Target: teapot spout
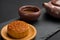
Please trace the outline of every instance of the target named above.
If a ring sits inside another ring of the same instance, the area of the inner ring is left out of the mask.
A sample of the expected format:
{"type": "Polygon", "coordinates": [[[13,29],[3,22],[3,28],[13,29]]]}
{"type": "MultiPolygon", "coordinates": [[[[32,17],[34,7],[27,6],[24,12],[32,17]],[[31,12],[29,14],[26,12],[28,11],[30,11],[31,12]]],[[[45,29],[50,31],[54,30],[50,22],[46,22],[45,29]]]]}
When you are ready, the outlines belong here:
{"type": "Polygon", "coordinates": [[[52,7],[48,4],[50,3],[43,3],[43,6],[46,8],[50,8],[52,7]]]}

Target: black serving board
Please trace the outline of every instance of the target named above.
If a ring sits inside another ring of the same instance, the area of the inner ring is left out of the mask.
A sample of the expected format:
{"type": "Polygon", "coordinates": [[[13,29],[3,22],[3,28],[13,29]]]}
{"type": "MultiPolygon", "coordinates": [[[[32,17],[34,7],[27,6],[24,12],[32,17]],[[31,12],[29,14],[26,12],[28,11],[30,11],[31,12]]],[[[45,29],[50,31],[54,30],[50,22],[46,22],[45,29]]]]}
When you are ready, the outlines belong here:
{"type": "MultiPolygon", "coordinates": [[[[7,0],[3,1],[5,0],[0,0],[0,4],[3,6],[0,6],[3,11],[2,12],[0,10],[0,14],[1,12],[2,14],[4,17],[1,17],[5,19],[6,18],[5,17],[3,14],[6,13],[4,14],[9,16],[5,16],[7,17],[6,19],[8,20],[8,18],[10,20],[8,21],[6,21],[2,23],[0,23],[0,28],[1,30],[3,26],[14,20],[20,20],[20,18],[17,14],[19,13],[17,11],[19,6],[31,4],[29,5],[36,5],[40,7],[41,9],[41,15],[37,21],[33,22],[27,22],[30,23],[30,24],[35,26],[37,30],[37,34],[35,38],[33,39],[36,40],[48,40],[49,36],[50,38],[52,34],[52,36],[60,30],[60,20],[59,22],[60,19],[55,18],[51,16],[47,13],[46,14],[46,10],[42,7],[42,3],[45,2],[49,2],[46,0],[7,0]],[[16,17],[12,19],[10,19],[9,18],[15,17],[14,16],[16,17]],[[9,17],[10,14],[11,17],[9,17]],[[8,5],[8,6],[7,7],[7,5],[8,5]],[[16,9],[15,10],[15,8],[16,8],[16,9]]],[[[1,38],[0,36],[0,40],[3,40],[2,36],[1,38]]],[[[2,19],[1,21],[3,21],[2,19]]]]}

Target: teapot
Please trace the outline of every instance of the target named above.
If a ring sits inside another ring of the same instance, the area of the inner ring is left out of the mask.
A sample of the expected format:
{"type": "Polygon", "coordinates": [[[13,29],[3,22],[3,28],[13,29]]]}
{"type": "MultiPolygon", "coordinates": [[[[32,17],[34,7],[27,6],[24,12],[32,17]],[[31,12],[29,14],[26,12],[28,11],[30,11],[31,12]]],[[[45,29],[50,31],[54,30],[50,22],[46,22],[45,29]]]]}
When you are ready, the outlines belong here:
{"type": "Polygon", "coordinates": [[[47,14],[48,13],[52,16],[56,18],[60,18],[60,0],[52,0],[47,3],[43,3],[44,8],[47,10],[47,14]]]}

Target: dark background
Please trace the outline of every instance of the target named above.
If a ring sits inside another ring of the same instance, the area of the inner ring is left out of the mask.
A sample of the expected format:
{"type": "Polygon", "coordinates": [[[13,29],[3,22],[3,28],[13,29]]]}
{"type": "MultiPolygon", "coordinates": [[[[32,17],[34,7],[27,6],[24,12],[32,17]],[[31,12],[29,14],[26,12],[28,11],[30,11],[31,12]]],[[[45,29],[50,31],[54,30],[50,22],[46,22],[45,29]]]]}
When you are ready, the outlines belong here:
{"type": "MultiPolygon", "coordinates": [[[[18,12],[18,8],[24,5],[35,5],[41,8],[40,9],[44,8],[43,7],[42,5],[44,2],[48,2],[50,0],[0,0],[0,23],[3,23],[14,18],[19,17],[18,12]]],[[[60,33],[58,32],[57,34],[47,40],[60,40],[60,33]]]]}
{"type": "Polygon", "coordinates": [[[42,8],[42,3],[50,1],[48,0],[0,0],[0,23],[3,22],[4,22],[11,19],[18,17],[18,7],[25,5],[35,5],[41,8],[42,10],[43,6],[42,8]]]}

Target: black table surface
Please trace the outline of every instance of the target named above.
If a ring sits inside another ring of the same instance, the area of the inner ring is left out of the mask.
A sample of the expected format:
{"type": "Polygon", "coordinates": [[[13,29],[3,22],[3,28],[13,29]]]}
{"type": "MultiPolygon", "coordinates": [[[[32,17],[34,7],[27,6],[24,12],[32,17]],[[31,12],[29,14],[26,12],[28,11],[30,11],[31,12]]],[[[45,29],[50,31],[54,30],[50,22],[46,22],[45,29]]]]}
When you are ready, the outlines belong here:
{"type": "MultiPolygon", "coordinates": [[[[18,7],[20,7],[24,5],[34,5],[39,6],[42,10],[43,6],[41,5],[45,2],[51,1],[49,0],[0,0],[0,23],[3,23],[14,18],[19,17],[18,12],[18,7]]],[[[56,33],[55,35],[48,39],[49,40],[60,40],[60,32],[56,33]]]]}

